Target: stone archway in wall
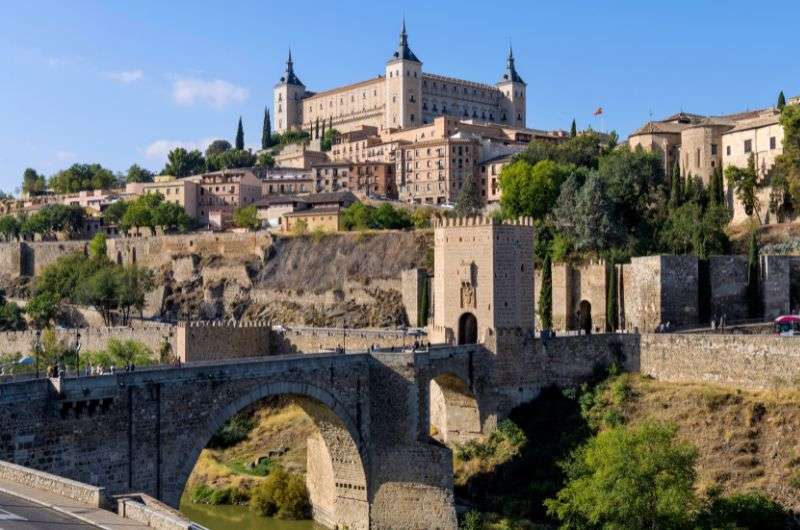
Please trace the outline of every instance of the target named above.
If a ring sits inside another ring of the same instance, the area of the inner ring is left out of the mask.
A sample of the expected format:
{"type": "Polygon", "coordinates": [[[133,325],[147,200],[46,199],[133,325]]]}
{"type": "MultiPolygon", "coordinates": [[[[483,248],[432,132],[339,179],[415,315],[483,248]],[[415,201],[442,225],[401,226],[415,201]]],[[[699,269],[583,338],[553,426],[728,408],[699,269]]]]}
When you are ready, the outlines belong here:
{"type": "Polygon", "coordinates": [[[579,305],[578,316],[578,329],[586,334],[591,334],[592,330],[592,307],[590,302],[586,300],[582,300],[579,305]]]}
{"type": "Polygon", "coordinates": [[[460,345],[477,343],[478,339],[477,334],[477,320],[474,314],[469,312],[465,312],[459,317],[458,326],[458,344],[460,345]]]}
{"type": "Polygon", "coordinates": [[[226,421],[245,408],[268,397],[277,396],[292,397],[294,402],[300,405],[315,425],[317,431],[308,439],[307,469],[306,482],[312,507],[312,516],[315,521],[329,528],[347,528],[351,530],[369,530],[369,510],[368,487],[366,472],[366,448],[345,408],[328,392],[308,384],[294,383],[284,383],[262,386],[225,407],[220,411],[208,415],[208,421],[192,438],[196,443],[180,458],[185,458],[179,470],[175,490],[167,493],[164,500],[176,506],[202,450],[207,446],[211,438],[226,421]]]}
{"type": "Polygon", "coordinates": [[[462,444],[480,436],[482,422],[477,400],[465,381],[455,374],[449,373],[444,373],[430,380],[429,395],[431,436],[442,443],[449,444],[455,443],[462,444]]]}

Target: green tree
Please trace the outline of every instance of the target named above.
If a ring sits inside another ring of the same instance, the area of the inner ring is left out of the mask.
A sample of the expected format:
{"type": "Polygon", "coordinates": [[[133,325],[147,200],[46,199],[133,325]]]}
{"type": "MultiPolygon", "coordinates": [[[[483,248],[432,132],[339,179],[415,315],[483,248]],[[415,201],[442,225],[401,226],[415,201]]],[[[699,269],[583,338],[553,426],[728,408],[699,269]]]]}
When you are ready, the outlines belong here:
{"type": "Polygon", "coordinates": [[[94,260],[101,261],[107,259],[107,239],[105,233],[97,232],[89,243],[89,257],[94,260]]]}
{"type": "Polygon", "coordinates": [[[110,267],[105,267],[99,269],[92,275],[87,278],[79,285],[78,292],[78,301],[83,304],[92,306],[102,315],[105,326],[111,326],[113,322],[113,311],[118,308],[118,296],[120,276],[116,270],[110,267]]]}
{"type": "Polygon", "coordinates": [[[574,118],[573,119],[571,124],[570,133],[570,138],[575,138],[577,135],[577,131],[576,122],[574,118]]]}
{"type": "Polygon", "coordinates": [[[250,503],[251,507],[258,513],[265,516],[273,516],[285,519],[299,519],[307,517],[310,512],[310,505],[305,484],[302,477],[287,472],[281,466],[275,466],[264,480],[259,482],[252,492],[250,503]]]}
{"type": "Polygon", "coordinates": [[[606,314],[606,331],[613,332],[619,329],[619,307],[617,279],[617,274],[615,265],[612,259],[610,266],[608,277],[608,286],[606,314]]]}
{"type": "Polygon", "coordinates": [[[549,253],[545,255],[542,270],[542,284],[540,289],[539,302],[539,309],[538,314],[540,321],[540,325],[542,330],[552,329],[553,325],[552,320],[552,261],[549,253]]]}
{"type": "Polygon", "coordinates": [[[321,150],[325,152],[330,151],[334,140],[339,133],[336,129],[329,128],[324,131],[322,136],[321,145],[321,150]]]}
{"type": "Polygon", "coordinates": [[[112,364],[118,366],[123,366],[131,363],[140,366],[152,365],[155,361],[153,353],[141,342],[131,339],[125,340],[121,340],[114,338],[109,338],[106,348],[106,352],[112,364]]]}
{"type": "Polygon", "coordinates": [[[689,202],[670,212],[661,229],[659,238],[663,249],[673,254],[694,254],[704,259],[713,254],[721,254],[727,251],[729,244],[729,240],[725,230],[730,218],[727,208],[722,205],[709,205],[705,210],[695,202],[689,202]]]}
{"type": "Polygon", "coordinates": [[[422,327],[427,326],[430,309],[430,282],[426,273],[422,282],[422,291],[420,297],[420,304],[419,306],[417,326],[422,327]]]}
{"type": "Polygon", "coordinates": [[[0,234],[7,240],[16,239],[20,234],[21,227],[19,219],[12,215],[0,216],[0,234]]]}
{"type": "Polygon", "coordinates": [[[161,173],[165,175],[171,175],[177,177],[183,177],[202,173],[205,169],[205,161],[202,154],[199,150],[188,151],[181,146],[172,150],[168,155],[168,161],[161,173]]]}
{"type": "Polygon", "coordinates": [[[345,230],[364,230],[376,227],[374,223],[374,207],[365,204],[360,202],[356,202],[342,210],[342,214],[341,218],[342,226],[345,230]]]}
{"type": "Polygon", "coordinates": [[[269,110],[266,106],[264,112],[264,117],[262,129],[262,149],[265,150],[269,148],[273,145],[272,140],[271,123],[269,110]]]}
{"type": "Polygon", "coordinates": [[[108,189],[115,185],[117,181],[115,175],[109,170],[98,164],[73,164],[70,168],[60,171],[50,178],[49,187],[56,193],[65,194],[91,190],[108,189]]]}
{"type": "Polygon", "coordinates": [[[118,200],[108,205],[103,212],[103,221],[105,225],[118,225],[130,205],[130,201],[118,200]]]}
{"type": "Polygon", "coordinates": [[[235,143],[235,148],[238,150],[244,150],[244,134],[242,120],[241,115],[238,122],[235,143]]]}
{"type": "Polygon", "coordinates": [[[249,205],[249,206],[237,208],[234,212],[234,223],[241,228],[246,228],[250,230],[255,230],[259,228],[261,224],[257,214],[258,213],[255,205],[249,205]]]}
{"type": "Polygon", "coordinates": [[[777,157],[773,180],[780,179],[781,188],[785,191],[787,200],[796,212],[800,207],[800,105],[787,105],[781,113],[780,122],[784,130],[783,153],[777,157]]]}
{"type": "Polygon", "coordinates": [[[150,171],[141,167],[136,164],[132,164],[129,168],[127,172],[125,181],[128,183],[144,183],[153,182],[154,174],[150,171]]]}
{"type": "Polygon", "coordinates": [[[211,142],[206,149],[204,153],[207,160],[216,155],[221,154],[232,149],[231,143],[226,140],[218,139],[211,142]]]}
{"type": "Polygon", "coordinates": [[[128,325],[133,311],[137,311],[141,314],[145,306],[146,296],[155,286],[153,274],[149,269],[138,267],[134,265],[119,268],[117,266],[116,271],[118,275],[116,297],[117,303],[122,321],[122,325],[128,325]]]}
{"type": "Polygon", "coordinates": [[[32,168],[26,168],[23,175],[22,191],[30,196],[35,196],[43,194],[46,190],[47,186],[46,180],[44,176],[39,174],[32,168]]]}
{"type": "Polygon", "coordinates": [[[748,315],[751,319],[760,317],[762,313],[760,287],[760,279],[759,275],[760,269],[759,246],[757,233],[755,229],[750,234],[748,253],[748,271],[746,291],[748,310],[748,315]]]}
{"type": "Polygon", "coordinates": [[[545,501],[548,513],[560,520],[562,529],[580,529],[599,528],[619,530],[664,529],[690,528],[699,504],[694,492],[696,450],[688,444],[677,441],[675,427],[651,423],[645,423],[635,427],[619,427],[601,432],[576,451],[563,466],[568,482],[555,498],[545,501]]]}
{"type": "Polygon", "coordinates": [[[249,167],[253,167],[256,163],[257,158],[250,151],[233,149],[217,154],[212,155],[206,158],[206,168],[210,171],[216,171],[226,169],[233,169],[249,167]]]}
{"type": "Polygon", "coordinates": [[[52,323],[58,313],[60,305],[60,301],[54,293],[48,292],[44,292],[35,295],[26,303],[25,311],[32,320],[35,326],[40,329],[45,327],[52,323]]]}
{"type": "Polygon", "coordinates": [[[475,179],[472,175],[468,175],[464,178],[463,185],[456,198],[454,206],[454,213],[459,216],[473,216],[479,214],[482,207],[482,203],[475,179]]]}
{"type": "Polygon", "coordinates": [[[723,173],[721,167],[717,166],[714,171],[712,176],[710,189],[708,195],[709,202],[713,204],[720,205],[724,204],[724,190],[723,173]]]}
{"type": "Polygon", "coordinates": [[[680,164],[678,159],[676,158],[673,168],[671,179],[670,196],[670,209],[678,209],[684,202],[684,193],[683,179],[680,170],[680,164]]]}
{"type": "Polygon", "coordinates": [[[728,166],[725,170],[725,174],[728,180],[729,184],[735,191],[737,197],[744,207],[745,212],[748,216],[752,216],[759,208],[757,193],[757,174],[755,164],[755,157],[751,152],[748,162],[747,168],[740,168],[736,166],[728,166]]]}
{"type": "Polygon", "coordinates": [[[557,228],[571,240],[577,250],[598,253],[625,242],[625,228],[617,219],[614,205],[603,180],[597,171],[590,171],[583,186],[578,187],[576,178],[570,177],[563,186],[553,213],[557,228]]]}
{"type": "Polygon", "coordinates": [[[782,112],[786,106],[786,101],[785,96],[783,91],[780,91],[777,101],[777,109],[782,112]]]}
{"type": "Polygon", "coordinates": [[[8,301],[5,296],[5,291],[0,288],[0,331],[16,331],[25,329],[25,323],[22,309],[16,304],[8,301]]]}
{"type": "Polygon", "coordinates": [[[542,219],[549,213],[559,194],[561,185],[569,174],[568,167],[549,160],[542,160],[533,165],[524,160],[518,160],[504,167],[500,176],[501,187],[503,191],[501,198],[501,206],[503,214],[506,218],[514,218],[522,216],[530,216],[536,219],[542,219]]]}
{"type": "Polygon", "coordinates": [[[258,167],[274,167],[275,163],[275,160],[272,154],[268,152],[262,152],[257,155],[255,166],[258,167]]]}

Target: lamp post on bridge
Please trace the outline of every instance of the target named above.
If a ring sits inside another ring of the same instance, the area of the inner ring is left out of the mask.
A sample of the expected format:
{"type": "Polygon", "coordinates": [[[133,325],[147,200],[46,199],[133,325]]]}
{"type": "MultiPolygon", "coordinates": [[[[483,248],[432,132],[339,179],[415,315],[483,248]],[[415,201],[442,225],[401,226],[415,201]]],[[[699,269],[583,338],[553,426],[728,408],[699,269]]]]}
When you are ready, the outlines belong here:
{"type": "Polygon", "coordinates": [[[41,330],[37,328],[35,335],[34,349],[35,367],[35,374],[37,380],[40,374],[39,371],[39,358],[41,354],[41,330]]]}
{"type": "Polygon", "coordinates": [[[76,363],[76,377],[80,377],[80,358],[79,356],[81,348],[81,336],[80,332],[76,328],[76,339],[74,351],[75,355],[76,363]]]}

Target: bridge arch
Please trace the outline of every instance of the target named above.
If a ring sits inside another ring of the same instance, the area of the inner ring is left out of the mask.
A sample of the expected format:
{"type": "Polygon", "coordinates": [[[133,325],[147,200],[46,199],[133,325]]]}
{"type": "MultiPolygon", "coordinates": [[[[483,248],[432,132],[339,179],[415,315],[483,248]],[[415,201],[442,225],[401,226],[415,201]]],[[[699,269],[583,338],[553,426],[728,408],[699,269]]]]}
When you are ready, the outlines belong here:
{"type": "Polygon", "coordinates": [[[479,436],[482,431],[482,422],[481,413],[478,401],[466,382],[453,372],[444,372],[431,379],[429,385],[430,425],[432,437],[445,444],[457,443],[462,444],[479,436]]]}
{"type": "Polygon", "coordinates": [[[182,461],[177,472],[174,491],[167,492],[165,501],[176,506],[201,452],[207,445],[213,435],[233,416],[250,405],[272,396],[299,396],[298,403],[310,417],[317,429],[316,435],[308,440],[307,473],[307,482],[314,520],[331,528],[347,528],[353,530],[369,530],[369,510],[366,445],[348,409],[328,391],[308,383],[294,382],[281,382],[261,385],[233,401],[208,412],[207,420],[193,437],[193,443],[181,457],[182,461]]]}

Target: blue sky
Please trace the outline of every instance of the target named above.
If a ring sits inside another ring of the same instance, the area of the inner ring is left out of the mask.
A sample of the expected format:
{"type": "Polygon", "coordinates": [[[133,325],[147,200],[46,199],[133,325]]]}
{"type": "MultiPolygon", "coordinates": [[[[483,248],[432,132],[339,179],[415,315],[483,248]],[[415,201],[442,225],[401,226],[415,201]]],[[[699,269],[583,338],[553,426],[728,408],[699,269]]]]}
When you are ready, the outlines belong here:
{"type": "Polygon", "coordinates": [[[232,141],[238,116],[243,116],[247,145],[259,144],[263,106],[271,104],[272,88],[283,70],[287,47],[293,50],[296,72],[310,90],[319,90],[376,76],[396,45],[401,18],[406,17],[411,47],[430,72],[494,84],[502,72],[509,38],[513,43],[518,70],[528,84],[528,126],[545,129],[568,128],[573,116],[581,127],[615,129],[624,137],[652,114],[658,118],[680,110],[713,114],[771,105],[782,88],[787,96],[800,94],[800,42],[797,37],[800,2],[676,1],[660,2],[536,2],[406,1],[389,10],[379,3],[309,1],[277,4],[270,1],[31,1],[5,4],[0,25],[0,188],[10,192],[19,185],[24,168],[30,166],[48,175],[75,162],[98,162],[118,172],[137,162],[156,171],[163,167],[166,150],[173,145],[199,146],[219,136],[232,141]],[[597,106],[605,107],[604,123],[591,116],[597,106]]]}

